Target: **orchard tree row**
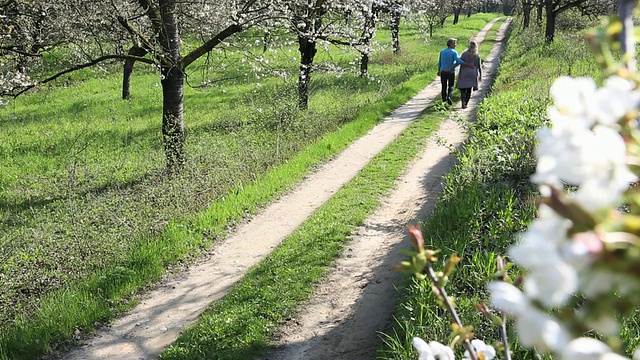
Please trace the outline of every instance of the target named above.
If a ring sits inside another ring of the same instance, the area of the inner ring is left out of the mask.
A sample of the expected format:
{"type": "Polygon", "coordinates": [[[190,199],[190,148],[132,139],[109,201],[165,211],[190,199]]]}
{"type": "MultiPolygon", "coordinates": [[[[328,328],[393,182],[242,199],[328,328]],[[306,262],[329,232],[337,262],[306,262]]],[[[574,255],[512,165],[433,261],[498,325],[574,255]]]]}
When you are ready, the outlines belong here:
{"type": "Polygon", "coordinates": [[[619,0],[520,0],[504,0],[504,10],[506,14],[510,13],[514,11],[522,16],[522,25],[525,29],[530,26],[532,17],[535,10],[536,24],[540,25],[544,24],[545,30],[545,41],[549,43],[553,42],[556,28],[556,22],[560,14],[569,10],[577,11],[582,16],[590,20],[597,19],[605,15],[615,14],[618,10],[618,4],[619,0]]]}
{"type": "Polygon", "coordinates": [[[194,62],[204,56],[215,56],[212,50],[225,45],[247,30],[264,33],[266,40],[271,33],[283,34],[297,43],[299,52],[298,92],[300,109],[307,109],[314,59],[319,45],[329,43],[354,49],[361,55],[360,72],[364,77],[368,72],[368,60],[375,48],[374,39],[379,22],[383,21],[391,30],[394,54],[400,51],[399,31],[401,18],[417,22],[431,37],[434,27],[442,25],[451,14],[455,25],[461,13],[469,16],[476,11],[520,10],[527,20],[532,7],[538,7],[538,16],[542,16],[541,5],[547,18],[571,7],[605,6],[610,0],[311,0],[127,0],[121,1],[89,0],[0,0],[0,102],[20,95],[41,84],[53,81],[70,72],[115,61],[124,62],[122,97],[129,98],[132,67],[136,62],[156,67],[160,73],[163,97],[162,133],[168,171],[179,172],[185,161],[185,132],[183,102],[185,78],[194,62]],[[198,41],[198,46],[183,51],[185,40],[198,41]]]}

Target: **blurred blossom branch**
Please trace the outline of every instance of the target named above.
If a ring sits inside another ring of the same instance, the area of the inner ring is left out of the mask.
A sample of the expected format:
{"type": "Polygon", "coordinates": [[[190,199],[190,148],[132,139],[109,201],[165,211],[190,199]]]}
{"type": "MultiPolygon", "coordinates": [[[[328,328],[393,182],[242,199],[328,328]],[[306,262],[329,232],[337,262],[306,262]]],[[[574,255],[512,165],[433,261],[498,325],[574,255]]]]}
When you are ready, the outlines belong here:
{"type": "Polygon", "coordinates": [[[425,249],[423,234],[419,224],[415,226],[408,226],[409,238],[417,251],[408,251],[405,253],[411,257],[411,261],[405,261],[395,269],[417,276],[420,279],[428,278],[431,283],[432,289],[442,307],[449,312],[454,321],[452,326],[454,334],[455,343],[460,342],[465,346],[469,360],[479,360],[476,350],[472,345],[471,340],[473,338],[472,327],[468,326],[464,326],[456,310],[452,300],[447,294],[445,287],[449,276],[453,271],[456,264],[461,260],[458,256],[452,255],[445,264],[443,271],[437,272],[432,268],[432,263],[439,259],[435,256],[437,252],[429,249],[425,249]]]}
{"type": "MultiPolygon", "coordinates": [[[[566,360],[599,359],[628,359],[620,355],[633,349],[623,349],[621,321],[637,315],[637,305],[640,298],[640,129],[637,122],[640,111],[640,76],[637,71],[632,15],[638,0],[618,0],[619,17],[611,17],[601,28],[590,31],[586,36],[597,62],[604,71],[605,78],[600,86],[592,77],[561,77],[555,80],[549,91],[554,104],[547,108],[551,126],[537,131],[537,168],[530,180],[539,186],[540,195],[537,217],[507,252],[511,263],[498,259],[498,278],[488,284],[492,306],[501,311],[500,316],[495,316],[486,304],[477,305],[478,310],[500,326],[505,358],[510,359],[508,339],[506,335],[506,314],[513,318],[518,344],[566,360]],[[515,264],[527,274],[513,281],[507,275],[508,268],[515,264]],[[617,60],[616,51],[622,52],[622,58],[617,60]]],[[[408,253],[413,259],[402,264],[401,269],[430,280],[437,298],[452,315],[458,328],[463,326],[444,288],[451,270],[460,259],[453,255],[442,272],[435,272],[431,266],[437,251],[425,249],[420,227],[409,227],[409,233],[417,251],[408,253]]],[[[460,333],[466,347],[468,358],[492,359],[492,351],[485,351],[468,326],[460,333]]],[[[424,341],[414,339],[414,347],[422,354],[428,354],[424,341]]],[[[634,350],[633,359],[640,360],[640,350],[634,350]]]]}

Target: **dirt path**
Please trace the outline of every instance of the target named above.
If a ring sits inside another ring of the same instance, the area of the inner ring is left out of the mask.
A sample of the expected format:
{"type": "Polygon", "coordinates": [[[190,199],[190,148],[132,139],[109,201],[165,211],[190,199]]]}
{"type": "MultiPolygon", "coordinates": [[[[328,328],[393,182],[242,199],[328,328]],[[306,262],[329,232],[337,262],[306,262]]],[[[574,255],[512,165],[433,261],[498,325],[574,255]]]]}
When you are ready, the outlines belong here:
{"type": "MultiPolygon", "coordinates": [[[[379,332],[384,330],[391,322],[397,294],[394,286],[402,282],[401,274],[391,268],[406,258],[399,250],[410,247],[406,232],[406,225],[424,217],[432,208],[441,187],[440,179],[449,169],[453,162],[450,147],[460,147],[466,136],[462,127],[451,118],[443,122],[434,138],[429,141],[425,149],[398,181],[396,190],[383,202],[380,207],[353,236],[351,244],[343,253],[330,276],[316,290],[308,303],[301,307],[303,312],[283,328],[277,349],[261,359],[274,360],[374,359],[379,332]],[[449,148],[435,139],[444,139],[449,148]]],[[[463,110],[458,108],[457,114],[462,121],[475,121],[474,104],[483,98],[493,81],[503,43],[504,32],[510,19],[502,25],[496,44],[484,61],[481,91],[474,92],[469,108],[463,110]]],[[[439,81],[434,81],[421,94],[429,101],[439,96],[440,90],[439,81]]],[[[492,22],[472,38],[479,43],[483,40],[492,22]]]]}
{"type": "MultiPolygon", "coordinates": [[[[295,190],[267,208],[214,249],[208,259],[183,273],[172,277],[163,285],[144,296],[136,308],[113,323],[84,345],[63,357],[68,360],[91,359],[154,359],[177,338],[182,329],[195,321],[211,302],[220,299],[244,274],[247,269],[256,264],[347,182],[379,152],[405,129],[440,92],[439,79],[431,84],[333,160],[311,175],[295,190]],[[258,244],[254,238],[262,238],[258,244]]],[[[371,359],[377,332],[386,324],[395,303],[395,290],[392,283],[399,279],[389,268],[399,261],[399,249],[402,245],[405,225],[428,211],[439,188],[439,178],[450,167],[449,149],[432,142],[399,183],[398,189],[356,235],[352,244],[338,263],[332,276],[316,290],[316,294],[297,320],[284,328],[280,342],[281,350],[270,355],[268,359],[371,359]]],[[[463,131],[454,121],[446,120],[437,134],[455,147],[463,141],[463,131]]],[[[500,40],[485,60],[482,89],[489,88],[496,62],[500,40]]],[[[473,104],[483,95],[485,89],[474,93],[468,109],[458,112],[463,117],[473,117],[473,104]]],[[[475,38],[482,40],[490,24],[475,38]]]]}

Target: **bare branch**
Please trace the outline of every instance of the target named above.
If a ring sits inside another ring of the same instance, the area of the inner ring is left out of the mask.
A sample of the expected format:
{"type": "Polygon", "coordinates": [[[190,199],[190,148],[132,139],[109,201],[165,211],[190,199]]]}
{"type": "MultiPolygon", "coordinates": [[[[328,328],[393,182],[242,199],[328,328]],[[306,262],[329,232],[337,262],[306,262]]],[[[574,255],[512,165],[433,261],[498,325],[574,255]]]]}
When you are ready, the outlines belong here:
{"type": "Polygon", "coordinates": [[[37,83],[22,87],[22,89],[16,92],[0,93],[0,95],[4,95],[9,96],[15,98],[22,94],[39,85],[47,83],[53,81],[62,76],[69,73],[89,67],[93,66],[101,62],[112,59],[127,60],[127,59],[132,60],[143,62],[149,64],[154,64],[153,60],[148,58],[126,55],[106,55],[95,59],[89,62],[77,65],[59,72],[37,83]]]}
{"type": "Polygon", "coordinates": [[[183,57],[182,64],[183,62],[183,68],[185,68],[201,56],[210,51],[227,38],[243,30],[243,26],[238,24],[234,24],[229,26],[201,46],[197,48],[190,53],[183,57]]]}
{"type": "Polygon", "coordinates": [[[15,46],[0,46],[0,50],[3,50],[7,52],[12,52],[20,55],[32,57],[42,57],[42,54],[34,53],[27,52],[22,50],[15,46]]]}
{"type": "Polygon", "coordinates": [[[150,40],[139,31],[135,28],[122,16],[118,16],[117,19],[120,24],[129,32],[134,36],[138,38],[142,43],[143,47],[149,52],[153,52],[155,48],[154,47],[150,40]]]}

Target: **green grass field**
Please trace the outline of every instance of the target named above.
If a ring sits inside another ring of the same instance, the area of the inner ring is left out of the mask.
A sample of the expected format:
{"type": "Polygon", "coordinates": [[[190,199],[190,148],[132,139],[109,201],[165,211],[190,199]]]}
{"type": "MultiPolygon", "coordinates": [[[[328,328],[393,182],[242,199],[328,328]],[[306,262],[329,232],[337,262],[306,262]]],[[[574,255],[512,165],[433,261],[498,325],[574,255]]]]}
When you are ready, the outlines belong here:
{"type": "MultiPolygon", "coordinates": [[[[346,69],[340,76],[320,69],[314,73],[309,111],[298,111],[294,78],[266,76],[258,78],[230,59],[227,65],[201,63],[188,81],[195,86],[206,80],[229,79],[204,87],[186,87],[185,110],[188,161],[185,172],[171,179],[163,176],[164,158],[162,151],[160,128],[162,106],[158,75],[137,65],[134,75],[131,100],[120,101],[120,74],[116,70],[71,76],[15,100],[0,109],[0,157],[7,160],[0,164],[0,197],[2,224],[0,243],[0,357],[29,358],[66,346],[78,331],[85,334],[135,303],[133,295],[160,278],[161,274],[197,258],[201,250],[212,246],[234,223],[268,203],[275,196],[286,191],[316,165],[336,154],[432,80],[438,53],[449,36],[467,39],[496,14],[477,14],[455,26],[441,29],[426,43],[423,35],[410,27],[403,28],[401,56],[393,56],[388,48],[374,56],[370,65],[371,79],[362,79],[350,65],[355,57],[331,48],[331,58],[346,69]]],[[[294,73],[297,66],[286,49],[278,49],[272,53],[274,67],[285,73],[294,73]]],[[[383,45],[389,43],[388,31],[380,30],[378,37],[383,45]]],[[[329,54],[319,54],[317,63],[329,62],[329,54]]]]}

